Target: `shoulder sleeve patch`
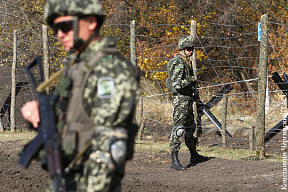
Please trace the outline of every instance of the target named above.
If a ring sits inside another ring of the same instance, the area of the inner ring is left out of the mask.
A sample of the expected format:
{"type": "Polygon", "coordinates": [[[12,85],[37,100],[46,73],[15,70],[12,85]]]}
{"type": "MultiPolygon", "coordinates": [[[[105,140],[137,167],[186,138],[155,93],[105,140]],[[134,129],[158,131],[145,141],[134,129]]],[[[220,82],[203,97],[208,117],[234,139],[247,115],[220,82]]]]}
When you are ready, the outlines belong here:
{"type": "Polygon", "coordinates": [[[110,77],[103,77],[99,78],[99,79],[97,83],[97,94],[98,98],[103,99],[108,99],[113,97],[114,95],[114,79],[110,77]]]}
{"type": "Polygon", "coordinates": [[[113,55],[108,55],[104,57],[103,60],[106,60],[114,58],[113,57],[113,55]]]}

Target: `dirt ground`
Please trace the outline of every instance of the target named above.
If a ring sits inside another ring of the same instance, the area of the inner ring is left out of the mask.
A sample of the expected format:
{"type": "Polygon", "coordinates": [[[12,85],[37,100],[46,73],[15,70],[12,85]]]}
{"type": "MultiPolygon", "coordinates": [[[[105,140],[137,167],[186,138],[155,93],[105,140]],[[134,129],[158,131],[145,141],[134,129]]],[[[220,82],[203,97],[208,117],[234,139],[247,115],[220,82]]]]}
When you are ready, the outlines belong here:
{"type": "MultiPolygon", "coordinates": [[[[225,191],[253,191],[270,192],[281,191],[281,185],[283,182],[283,167],[282,163],[277,163],[261,161],[235,161],[210,157],[208,161],[203,162],[196,165],[188,165],[189,159],[189,154],[184,152],[179,154],[179,158],[183,164],[188,166],[188,169],[184,171],[170,170],[170,154],[166,153],[160,153],[156,155],[145,153],[136,152],[133,160],[129,161],[126,168],[126,174],[123,181],[122,191],[127,192],[140,192],[144,191],[153,192],[167,191],[171,192],[186,191],[206,192],[225,191]]],[[[28,169],[24,169],[18,165],[19,158],[17,154],[21,151],[24,143],[19,140],[11,140],[5,143],[0,141],[0,192],[40,192],[44,190],[48,177],[47,173],[42,170],[37,162],[33,162],[28,169]]]]}

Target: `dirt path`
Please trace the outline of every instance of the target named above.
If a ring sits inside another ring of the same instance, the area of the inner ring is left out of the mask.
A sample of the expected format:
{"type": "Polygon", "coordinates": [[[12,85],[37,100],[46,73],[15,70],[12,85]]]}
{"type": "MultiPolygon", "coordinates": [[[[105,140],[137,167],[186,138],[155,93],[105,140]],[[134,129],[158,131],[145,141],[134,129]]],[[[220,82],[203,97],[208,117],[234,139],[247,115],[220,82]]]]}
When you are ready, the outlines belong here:
{"type": "MultiPolygon", "coordinates": [[[[167,192],[190,191],[202,192],[229,191],[253,191],[270,192],[281,191],[282,177],[282,171],[283,167],[282,163],[275,163],[260,161],[234,161],[216,158],[212,158],[208,161],[190,167],[185,171],[170,170],[170,155],[166,153],[155,155],[144,153],[140,153],[136,152],[134,159],[127,164],[126,170],[126,175],[124,179],[122,188],[124,192],[140,192],[144,191],[153,192],[158,192],[163,191],[167,192]]],[[[27,171],[18,165],[19,158],[16,153],[22,149],[22,143],[18,140],[4,143],[0,141],[0,192],[40,192],[44,190],[48,176],[40,167],[38,163],[33,162],[27,171]]],[[[180,153],[179,157],[182,163],[187,165],[189,161],[189,154],[180,153]]]]}
{"type": "MultiPolygon", "coordinates": [[[[178,171],[169,169],[170,163],[166,161],[169,157],[168,154],[154,157],[150,155],[137,153],[133,161],[129,162],[127,168],[127,174],[123,183],[125,191],[188,191],[210,191],[254,191],[268,191],[280,191],[282,182],[282,163],[275,163],[260,161],[234,161],[216,158],[212,158],[208,161],[202,163],[195,166],[190,167],[185,171],[178,171]]],[[[184,164],[187,165],[189,161],[189,154],[180,154],[180,159],[182,159],[184,164]]]]}

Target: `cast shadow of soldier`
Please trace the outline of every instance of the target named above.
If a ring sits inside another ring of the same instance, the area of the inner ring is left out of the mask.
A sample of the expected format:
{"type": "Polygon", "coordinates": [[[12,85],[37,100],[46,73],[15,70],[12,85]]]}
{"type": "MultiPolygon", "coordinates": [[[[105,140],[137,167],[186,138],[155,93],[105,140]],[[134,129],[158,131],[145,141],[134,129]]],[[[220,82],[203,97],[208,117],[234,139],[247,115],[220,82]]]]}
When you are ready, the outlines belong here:
{"type": "MultiPolygon", "coordinates": [[[[3,102],[0,113],[0,123],[1,127],[0,127],[3,131],[10,130],[10,119],[11,111],[10,113],[11,107],[10,109],[11,105],[11,91],[8,96],[4,102],[3,102]],[[7,112],[6,117],[7,115],[7,121],[6,126],[3,126],[2,124],[2,120],[6,112],[7,112]]],[[[18,82],[16,85],[15,92],[15,96],[17,96],[21,89],[24,85],[29,84],[28,82],[18,82]]]]}
{"type": "MultiPolygon", "coordinates": [[[[190,163],[185,167],[188,168],[198,165],[196,164],[200,164],[208,161],[215,158],[216,157],[211,157],[203,156],[196,162],[190,163]]],[[[199,151],[198,149],[197,151],[199,151]]]]}

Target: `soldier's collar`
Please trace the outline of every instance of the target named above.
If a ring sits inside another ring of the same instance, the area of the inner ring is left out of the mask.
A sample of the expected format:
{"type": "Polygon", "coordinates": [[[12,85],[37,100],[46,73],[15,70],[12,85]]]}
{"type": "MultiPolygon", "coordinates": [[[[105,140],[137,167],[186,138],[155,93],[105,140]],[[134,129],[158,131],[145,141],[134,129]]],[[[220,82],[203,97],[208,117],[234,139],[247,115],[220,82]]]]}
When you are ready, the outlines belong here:
{"type": "Polygon", "coordinates": [[[188,63],[189,63],[186,57],[179,53],[180,54],[176,54],[176,56],[178,56],[182,58],[188,63]]]}

